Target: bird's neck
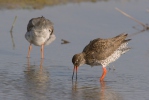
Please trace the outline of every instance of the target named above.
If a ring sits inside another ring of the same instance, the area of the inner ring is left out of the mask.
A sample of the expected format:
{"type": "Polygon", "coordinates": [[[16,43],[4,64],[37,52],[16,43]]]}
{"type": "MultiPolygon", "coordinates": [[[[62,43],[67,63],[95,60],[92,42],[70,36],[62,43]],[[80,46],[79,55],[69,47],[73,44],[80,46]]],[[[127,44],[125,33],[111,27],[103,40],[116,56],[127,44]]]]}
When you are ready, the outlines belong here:
{"type": "Polygon", "coordinates": [[[81,57],[82,59],[82,63],[85,64],[86,64],[86,58],[85,60],[86,56],[86,55],[83,51],[80,55],[83,57],[81,57]]]}

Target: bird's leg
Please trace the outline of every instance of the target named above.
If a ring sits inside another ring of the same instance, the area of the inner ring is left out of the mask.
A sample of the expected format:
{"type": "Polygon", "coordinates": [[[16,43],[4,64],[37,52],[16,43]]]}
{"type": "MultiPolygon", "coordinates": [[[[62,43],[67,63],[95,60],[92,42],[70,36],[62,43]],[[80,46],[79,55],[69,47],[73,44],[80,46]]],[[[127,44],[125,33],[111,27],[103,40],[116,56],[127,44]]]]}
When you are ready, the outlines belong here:
{"type": "Polygon", "coordinates": [[[29,58],[30,56],[30,52],[32,48],[32,45],[30,44],[28,49],[28,53],[27,57],[29,58]]]}
{"type": "Polygon", "coordinates": [[[105,76],[106,76],[107,71],[106,67],[103,67],[103,72],[101,78],[100,76],[100,81],[103,81],[105,76]]]}
{"type": "Polygon", "coordinates": [[[44,57],[44,44],[42,44],[41,47],[41,59],[45,58],[44,57]]]}

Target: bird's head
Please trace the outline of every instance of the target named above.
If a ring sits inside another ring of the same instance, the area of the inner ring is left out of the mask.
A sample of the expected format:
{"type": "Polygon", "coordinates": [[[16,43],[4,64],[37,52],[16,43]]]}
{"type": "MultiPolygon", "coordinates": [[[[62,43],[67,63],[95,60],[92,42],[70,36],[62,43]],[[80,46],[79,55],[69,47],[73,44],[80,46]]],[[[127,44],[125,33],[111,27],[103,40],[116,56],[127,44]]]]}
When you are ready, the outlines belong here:
{"type": "Polygon", "coordinates": [[[78,53],[80,54],[75,54],[72,59],[72,62],[74,66],[78,67],[84,64],[85,64],[84,53],[78,53]]]}
{"type": "Polygon", "coordinates": [[[78,53],[80,54],[75,54],[72,59],[72,62],[74,66],[72,78],[73,81],[74,72],[76,72],[76,81],[77,79],[77,73],[78,67],[84,64],[85,64],[85,54],[83,53],[78,53]]]}

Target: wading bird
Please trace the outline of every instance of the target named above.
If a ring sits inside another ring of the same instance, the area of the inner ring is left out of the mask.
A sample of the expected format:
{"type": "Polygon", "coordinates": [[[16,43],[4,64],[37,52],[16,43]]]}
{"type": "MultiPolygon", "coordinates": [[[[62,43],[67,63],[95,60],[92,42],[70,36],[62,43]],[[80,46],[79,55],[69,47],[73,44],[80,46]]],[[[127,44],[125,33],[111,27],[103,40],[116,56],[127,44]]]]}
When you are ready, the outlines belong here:
{"type": "Polygon", "coordinates": [[[103,81],[105,76],[106,76],[107,70],[106,71],[106,66],[111,63],[118,59],[121,55],[128,51],[129,51],[129,49],[131,48],[127,47],[128,41],[132,40],[130,39],[125,40],[128,35],[129,34],[121,34],[117,36],[112,38],[104,39],[98,38],[91,41],[90,42],[85,48],[84,48],[82,53],[75,54],[72,59],[72,62],[74,66],[72,78],[73,81],[74,72],[76,72],[76,81],[77,79],[77,73],[78,67],[84,64],[87,64],[91,66],[95,66],[102,65],[103,69],[103,72],[101,78],[100,76],[100,81],[103,81]]]}
{"type": "Polygon", "coordinates": [[[25,35],[26,40],[30,43],[28,51],[28,53],[27,57],[30,57],[30,52],[32,48],[32,44],[36,45],[37,46],[41,46],[41,57],[43,60],[44,56],[44,46],[47,45],[48,45],[56,39],[56,38],[53,32],[54,32],[54,29],[53,24],[50,20],[46,19],[43,17],[39,17],[37,18],[32,18],[29,22],[27,26],[27,31],[25,35]]]}

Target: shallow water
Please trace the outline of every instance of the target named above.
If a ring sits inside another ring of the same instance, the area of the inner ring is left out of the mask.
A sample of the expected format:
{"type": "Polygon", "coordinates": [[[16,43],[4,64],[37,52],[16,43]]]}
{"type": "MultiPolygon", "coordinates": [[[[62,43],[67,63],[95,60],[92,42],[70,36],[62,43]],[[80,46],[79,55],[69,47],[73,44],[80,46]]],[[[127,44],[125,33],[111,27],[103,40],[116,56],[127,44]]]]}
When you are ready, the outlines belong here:
{"type": "Polygon", "coordinates": [[[148,31],[143,32],[138,34],[133,34],[144,28],[134,21],[128,18],[115,10],[115,6],[116,7],[126,12],[140,21],[144,23],[149,23],[149,18],[148,20],[149,13],[145,9],[149,9],[148,6],[149,0],[120,0],[122,1],[115,0],[111,0],[106,2],[102,1],[91,3],[93,2],[71,3],[66,4],[48,7],[43,8],[38,10],[18,9],[7,10],[7,9],[0,10],[1,17],[0,24],[0,44],[1,42],[0,51],[0,99],[3,100],[59,100],[57,99],[63,100],[148,100],[149,86],[148,69],[149,71],[149,47],[148,45],[149,41],[148,37],[149,37],[148,31]],[[128,44],[132,49],[115,62],[111,64],[107,67],[108,72],[104,82],[100,84],[99,79],[102,73],[102,67],[91,67],[87,65],[80,67],[78,71],[78,78],[77,82],[72,83],[71,79],[73,67],[71,60],[73,55],[77,53],[81,52],[84,46],[88,44],[90,40],[98,37],[103,38],[107,38],[115,36],[123,32],[130,34],[132,40],[128,44]],[[55,29],[56,39],[53,43],[45,47],[45,59],[42,61],[40,58],[40,47],[33,46],[30,59],[26,59],[29,43],[25,40],[24,36],[28,22],[31,18],[39,16],[43,16],[51,20],[54,24],[55,29]],[[12,34],[9,31],[15,16],[17,16],[17,18],[12,34]],[[67,40],[71,43],[65,44],[61,44],[61,39],[67,40]],[[134,25],[137,29],[132,28],[134,25]]]}

